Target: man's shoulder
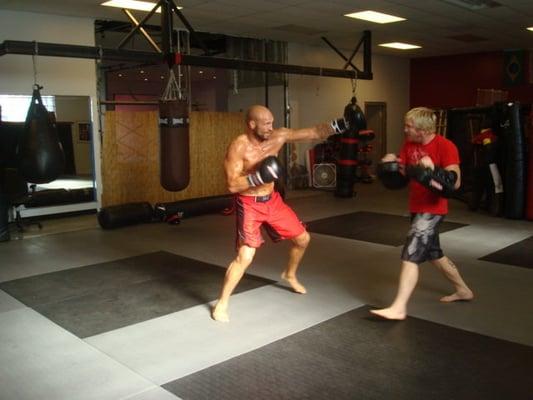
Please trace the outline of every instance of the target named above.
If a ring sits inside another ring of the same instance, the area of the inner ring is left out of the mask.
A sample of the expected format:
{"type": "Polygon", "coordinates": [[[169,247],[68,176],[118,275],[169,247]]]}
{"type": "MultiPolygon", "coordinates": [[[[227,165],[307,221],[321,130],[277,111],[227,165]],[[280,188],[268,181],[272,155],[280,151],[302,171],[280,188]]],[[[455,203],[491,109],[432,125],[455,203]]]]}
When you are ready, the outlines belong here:
{"type": "Polygon", "coordinates": [[[231,145],[239,145],[251,143],[248,137],[244,132],[243,134],[239,134],[238,136],[234,138],[230,144],[231,145]]]}
{"type": "Polygon", "coordinates": [[[244,151],[244,150],[248,145],[250,142],[246,134],[240,134],[231,141],[228,146],[228,151],[232,153],[244,151]]]}
{"type": "Polygon", "coordinates": [[[437,134],[437,139],[446,146],[455,148],[456,147],[455,143],[451,140],[440,134],[437,134]]]}

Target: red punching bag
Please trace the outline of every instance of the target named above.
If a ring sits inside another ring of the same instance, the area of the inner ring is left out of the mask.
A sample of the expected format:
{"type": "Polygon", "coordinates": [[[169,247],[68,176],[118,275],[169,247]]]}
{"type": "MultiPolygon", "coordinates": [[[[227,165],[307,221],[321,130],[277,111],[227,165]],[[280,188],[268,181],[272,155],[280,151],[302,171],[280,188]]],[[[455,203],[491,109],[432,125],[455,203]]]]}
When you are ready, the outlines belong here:
{"type": "Polygon", "coordinates": [[[41,86],[35,84],[32,99],[26,118],[24,132],[19,139],[17,148],[18,168],[20,173],[28,182],[35,183],[47,183],[56,179],[64,172],[65,162],[65,158],[62,146],[59,140],[56,124],[43,104],[40,93],[41,86]]]}

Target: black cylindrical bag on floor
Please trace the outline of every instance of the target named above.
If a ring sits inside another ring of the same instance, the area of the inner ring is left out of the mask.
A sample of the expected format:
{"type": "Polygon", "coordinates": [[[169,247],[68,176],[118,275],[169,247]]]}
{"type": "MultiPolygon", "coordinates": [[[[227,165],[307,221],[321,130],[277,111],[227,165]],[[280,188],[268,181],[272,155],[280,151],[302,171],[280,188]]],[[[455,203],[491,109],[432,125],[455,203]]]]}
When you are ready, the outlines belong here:
{"type": "Polygon", "coordinates": [[[100,226],[105,229],[111,229],[141,223],[151,222],[153,215],[153,207],[147,202],[140,202],[136,203],[128,203],[119,205],[104,207],[99,211],[97,216],[100,226]]]}

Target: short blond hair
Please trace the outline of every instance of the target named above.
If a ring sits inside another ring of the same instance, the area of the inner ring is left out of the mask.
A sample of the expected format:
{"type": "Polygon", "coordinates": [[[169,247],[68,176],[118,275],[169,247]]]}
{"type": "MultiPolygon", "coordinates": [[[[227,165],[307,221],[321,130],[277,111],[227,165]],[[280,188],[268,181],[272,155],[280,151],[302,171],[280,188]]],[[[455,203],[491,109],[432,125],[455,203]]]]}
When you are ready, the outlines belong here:
{"type": "Polygon", "coordinates": [[[408,111],[405,116],[406,123],[409,120],[413,122],[415,128],[431,133],[435,132],[436,128],[436,116],[435,111],[429,108],[425,107],[417,107],[408,111]]]}

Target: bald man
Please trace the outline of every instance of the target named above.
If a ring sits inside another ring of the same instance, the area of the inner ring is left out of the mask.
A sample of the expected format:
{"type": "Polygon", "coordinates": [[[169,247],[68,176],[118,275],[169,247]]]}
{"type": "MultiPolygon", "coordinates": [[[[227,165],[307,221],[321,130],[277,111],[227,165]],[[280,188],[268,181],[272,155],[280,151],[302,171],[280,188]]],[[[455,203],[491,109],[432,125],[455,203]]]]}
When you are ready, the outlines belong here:
{"type": "Polygon", "coordinates": [[[305,129],[273,128],[273,115],[268,108],[254,104],[245,114],[246,132],[236,137],[227,149],[224,166],[229,192],[236,194],[237,242],[237,255],[227,269],[220,296],[212,311],[212,318],[217,321],[229,322],[228,309],[229,298],[252,261],[256,251],[264,241],[260,231],[262,225],[274,241],[290,239],[292,244],[287,265],[281,276],[296,293],[305,294],[306,290],[297,278],[296,272],[310,240],[310,235],[292,209],[286,205],[280,195],[274,189],[274,182],[282,176],[282,170],[277,157],[283,145],[287,142],[314,140],[323,141],[333,134],[342,133],[350,128],[344,118],[305,129]]]}

